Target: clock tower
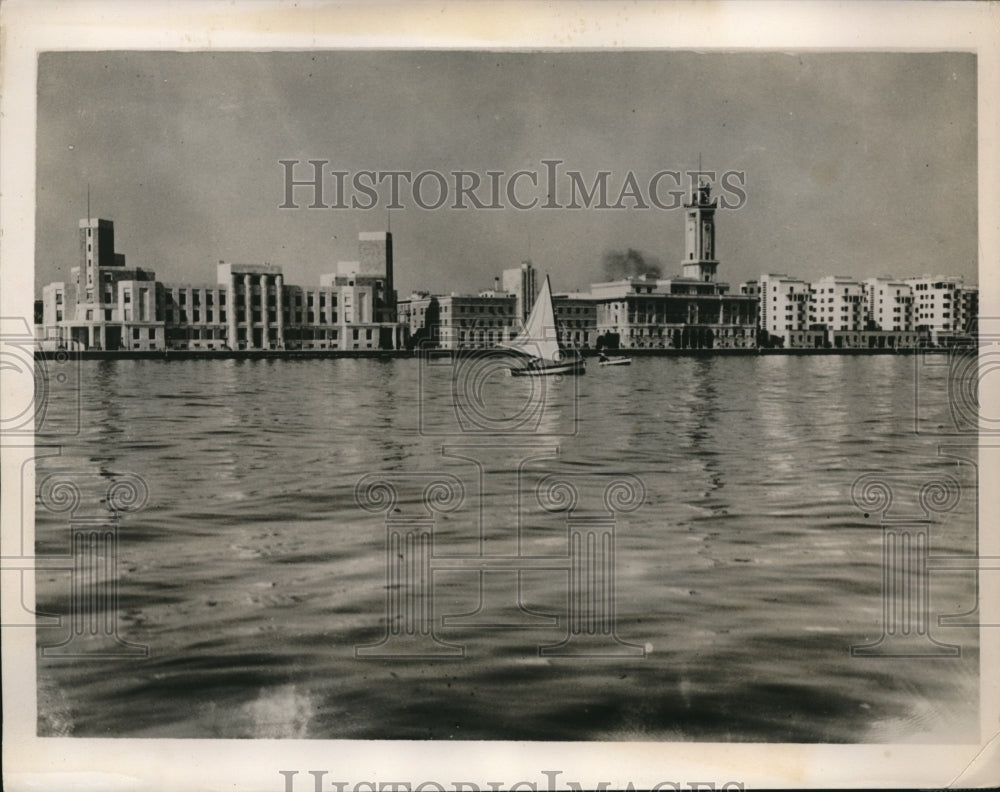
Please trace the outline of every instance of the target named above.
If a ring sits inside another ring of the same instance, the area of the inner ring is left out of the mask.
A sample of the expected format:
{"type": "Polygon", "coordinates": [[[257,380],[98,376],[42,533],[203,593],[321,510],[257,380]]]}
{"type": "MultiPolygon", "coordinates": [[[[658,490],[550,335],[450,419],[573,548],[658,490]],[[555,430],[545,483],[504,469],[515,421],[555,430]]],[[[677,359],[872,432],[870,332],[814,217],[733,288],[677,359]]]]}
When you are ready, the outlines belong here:
{"type": "Polygon", "coordinates": [[[714,216],[718,200],[710,197],[710,185],[700,181],[692,193],[691,202],[684,205],[686,212],[686,233],[685,256],[683,263],[683,277],[694,278],[703,282],[714,282],[718,261],[715,256],[715,235],[714,216]]]}

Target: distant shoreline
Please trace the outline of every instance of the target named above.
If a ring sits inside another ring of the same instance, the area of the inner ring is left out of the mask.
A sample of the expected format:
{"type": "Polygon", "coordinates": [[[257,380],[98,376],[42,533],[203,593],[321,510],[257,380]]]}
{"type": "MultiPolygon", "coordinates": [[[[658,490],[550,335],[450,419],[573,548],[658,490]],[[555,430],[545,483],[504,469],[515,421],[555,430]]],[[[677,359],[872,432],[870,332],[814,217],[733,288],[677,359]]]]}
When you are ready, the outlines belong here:
{"type": "MultiPolygon", "coordinates": [[[[58,360],[67,354],[79,360],[143,359],[168,361],[177,360],[251,360],[270,359],[293,360],[324,359],[398,359],[417,358],[423,355],[431,357],[445,357],[457,354],[466,355],[482,355],[495,351],[480,349],[450,350],[431,349],[427,350],[268,350],[118,350],[114,351],[94,350],[35,350],[34,360],[58,360]]],[[[812,356],[837,355],[859,356],[880,355],[910,355],[918,353],[947,354],[953,347],[892,348],[865,349],[851,348],[811,349],[807,348],[775,349],[634,349],[603,350],[608,354],[632,357],[701,357],[812,356]]],[[[595,350],[580,350],[584,358],[596,358],[599,353],[595,350]]]]}

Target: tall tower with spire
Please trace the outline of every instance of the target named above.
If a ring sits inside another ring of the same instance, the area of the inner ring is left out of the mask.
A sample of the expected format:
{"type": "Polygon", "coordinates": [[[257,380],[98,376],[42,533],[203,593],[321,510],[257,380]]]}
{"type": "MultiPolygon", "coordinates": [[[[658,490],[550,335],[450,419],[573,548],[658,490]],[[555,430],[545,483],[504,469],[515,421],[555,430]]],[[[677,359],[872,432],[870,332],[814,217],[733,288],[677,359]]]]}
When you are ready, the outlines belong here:
{"type": "Polygon", "coordinates": [[[703,282],[714,282],[719,261],[715,257],[715,234],[714,217],[718,199],[711,198],[709,183],[699,180],[698,186],[693,190],[690,203],[685,204],[686,213],[685,256],[683,263],[683,277],[694,278],[703,282]]]}

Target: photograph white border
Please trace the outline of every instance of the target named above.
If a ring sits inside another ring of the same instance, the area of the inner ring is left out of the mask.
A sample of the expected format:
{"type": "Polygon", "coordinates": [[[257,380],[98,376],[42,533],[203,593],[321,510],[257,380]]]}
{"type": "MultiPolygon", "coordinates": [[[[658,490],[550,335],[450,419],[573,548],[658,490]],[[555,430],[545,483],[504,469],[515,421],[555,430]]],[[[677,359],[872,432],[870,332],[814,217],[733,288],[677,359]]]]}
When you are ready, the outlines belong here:
{"type": "MultiPolygon", "coordinates": [[[[980,316],[1000,318],[1000,162],[997,143],[1000,136],[1000,4],[904,2],[507,3],[399,2],[340,4],[247,0],[232,2],[68,2],[13,0],[0,6],[1,100],[0,112],[0,317],[31,318],[34,295],[35,156],[38,53],[53,50],[156,50],[453,49],[650,49],[752,51],[974,51],[978,61],[980,316]]],[[[453,790],[462,783],[507,790],[520,781],[560,789],[573,780],[586,790],[606,781],[612,789],[689,788],[695,783],[738,784],[751,788],[988,786],[1000,782],[1000,628],[981,629],[981,743],[977,745],[767,745],[756,743],[583,743],[125,739],[43,738],[36,737],[35,642],[31,628],[6,628],[3,637],[4,787],[9,790],[284,790],[283,770],[298,771],[294,790],[313,790],[308,770],[326,770],[324,791],[335,781],[348,781],[347,790],[403,782],[453,790]]],[[[34,526],[21,524],[20,468],[34,453],[29,440],[3,442],[2,483],[3,555],[24,535],[30,541],[34,526]]],[[[1000,557],[997,488],[980,487],[980,554],[1000,557]]],[[[982,621],[1000,624],[1000,573],[980,575],[982,621]]],[[[3,607],[6,612],[20,601],[16,576],[4,577],[3,607]]],[[[4,375],[1,398],[23,399],[25,383],[4,375]]],[[[982,381],[981,403],[996,404],[996,382],[982,381]]],[[[982,468],[981,481],[1000,481],[996,469],[982,468]]]]}

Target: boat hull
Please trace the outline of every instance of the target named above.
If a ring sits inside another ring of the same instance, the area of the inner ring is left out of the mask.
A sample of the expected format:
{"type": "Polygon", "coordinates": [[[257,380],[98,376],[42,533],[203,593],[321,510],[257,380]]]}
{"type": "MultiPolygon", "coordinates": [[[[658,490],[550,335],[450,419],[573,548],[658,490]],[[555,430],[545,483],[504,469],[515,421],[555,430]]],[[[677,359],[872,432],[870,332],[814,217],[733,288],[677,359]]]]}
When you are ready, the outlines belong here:
{"type": "Polygon", "coordinates": [[[554,364],[542,366],[531,366],[520,368],[511,368],[509,373],[513,376],[540,376],[563,375],[581,375],[585,373],[585,364],[581,361],[573,361],[573,362],[554,364]]]}
{"type": "Polygon", "coordinates": [[[627,365],[631,365],[632,361],[631,358],[610,358],[610,359],[599,361],[599,365],[604,366],[627,365]]]}

